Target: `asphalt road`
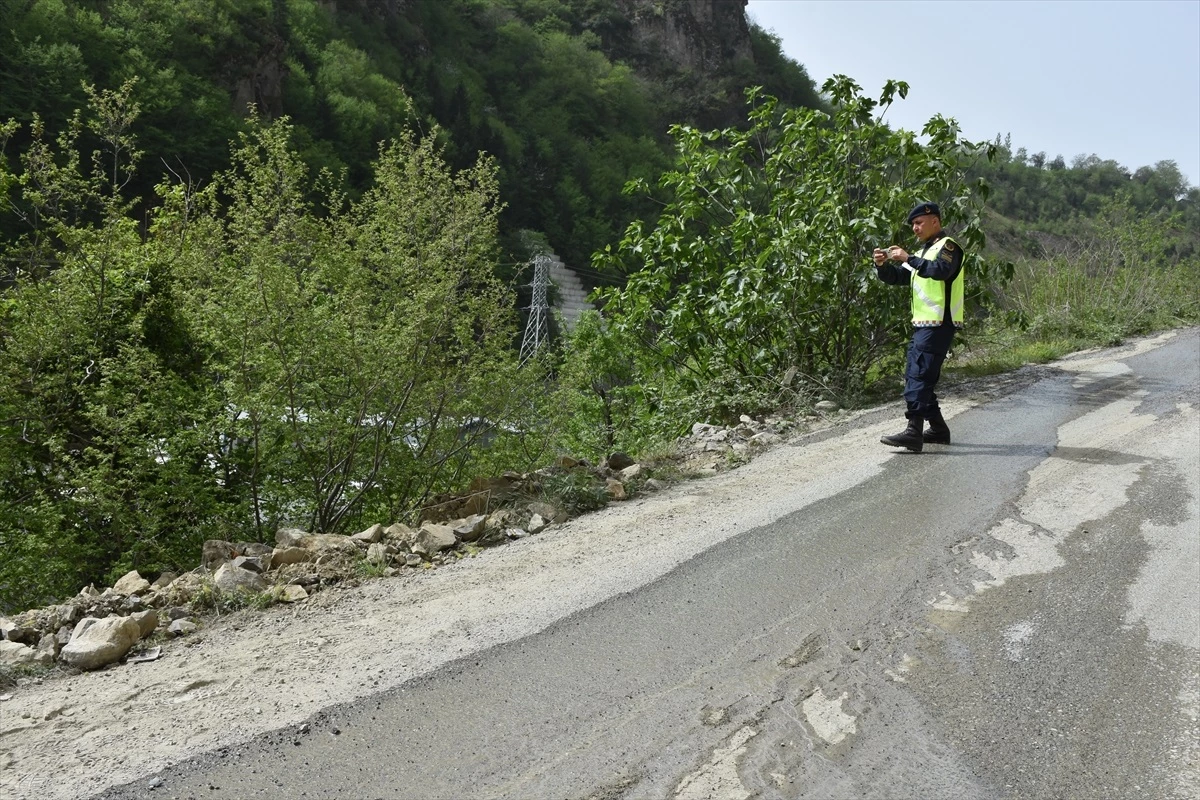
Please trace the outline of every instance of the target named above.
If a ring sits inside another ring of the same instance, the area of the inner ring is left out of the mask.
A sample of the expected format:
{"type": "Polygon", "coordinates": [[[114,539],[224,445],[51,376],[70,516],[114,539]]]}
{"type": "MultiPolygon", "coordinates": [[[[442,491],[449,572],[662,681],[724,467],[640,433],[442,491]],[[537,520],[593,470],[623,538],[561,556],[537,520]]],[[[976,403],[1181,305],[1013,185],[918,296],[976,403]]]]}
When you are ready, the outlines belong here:
{"type": "Polygon", "coordinates": [[[891,459],[857,486],[710,548],[640,589],[608,599],[519,641],[485,650],[382,694],[320,713],[301,729],[290,727],[181,764],[100,795],[106,798],[630,798],[1188,798],[1200,792],[1200,337],[1191,330],[1150,351],[1111,361],[1080,358],[1066,370],[954,419],[954,444],[891,459]]]}

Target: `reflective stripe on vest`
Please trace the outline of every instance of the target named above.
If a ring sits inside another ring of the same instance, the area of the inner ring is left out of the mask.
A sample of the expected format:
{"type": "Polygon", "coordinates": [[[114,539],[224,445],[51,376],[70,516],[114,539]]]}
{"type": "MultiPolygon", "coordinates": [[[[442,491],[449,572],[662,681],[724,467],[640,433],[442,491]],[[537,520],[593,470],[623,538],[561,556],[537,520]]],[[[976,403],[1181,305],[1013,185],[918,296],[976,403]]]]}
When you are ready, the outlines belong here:
{"type": "MultiPolygon", "coordinates": [[[[947,282],[920,277],[914,272],[912,276],[912,307],[913,325],[920,327],[930,327],[942,324],[946,318],[945,300],[947,282]]],[[[964,319],[963,271],[965,268],[965,253],[958,273],[950,283],[950,317],[955,326],[962,326],[964,319]]],[[[945,243],[954,241],[949,237],[944,236],[921,252],[919,257],[932,261],[937,259],[945,243]]]]}

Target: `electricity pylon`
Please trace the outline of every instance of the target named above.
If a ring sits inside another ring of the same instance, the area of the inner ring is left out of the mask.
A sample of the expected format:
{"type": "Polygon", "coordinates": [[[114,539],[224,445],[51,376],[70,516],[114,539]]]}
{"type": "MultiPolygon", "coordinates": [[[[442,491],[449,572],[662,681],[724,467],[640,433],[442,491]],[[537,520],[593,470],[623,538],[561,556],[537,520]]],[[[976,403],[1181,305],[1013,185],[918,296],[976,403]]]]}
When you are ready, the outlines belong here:
{"type": "Polygon", "coordinates": [[[521,346],[519,359],[521,364],[534,357],[543,343],[549,337],[549,308],[547,300],[547,288],[550,282],[549,276],[550,260],[546,255],[538,255],[533,259],[534,268],[532,300],[529,310],[529,315],[521,346]]]}

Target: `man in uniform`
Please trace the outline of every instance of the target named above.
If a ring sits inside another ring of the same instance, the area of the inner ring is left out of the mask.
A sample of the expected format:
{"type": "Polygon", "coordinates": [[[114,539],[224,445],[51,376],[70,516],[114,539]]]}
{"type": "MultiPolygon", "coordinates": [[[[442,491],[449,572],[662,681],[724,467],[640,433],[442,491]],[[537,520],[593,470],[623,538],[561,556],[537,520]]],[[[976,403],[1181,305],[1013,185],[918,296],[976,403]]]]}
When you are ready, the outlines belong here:
{"type": "Polygon", "coordinates": [[[942,229],[939,206],[925,201],[914,207],[906,218],[920,244],[919,252],[910,255],[903,247],[875,248],[873,255],[878,277],[887,284],[911,286],[913,333],[907,355],[904,397],[907,404],[907,427],[902,433],[881,437],[881,443],[920,453],[925,443],[950,444],[950,431],[939,409],[935,388],[956,330],[963,326],[963,250],[942,229]],[[930,428],[922,430],[927,420],[930,428]]]}

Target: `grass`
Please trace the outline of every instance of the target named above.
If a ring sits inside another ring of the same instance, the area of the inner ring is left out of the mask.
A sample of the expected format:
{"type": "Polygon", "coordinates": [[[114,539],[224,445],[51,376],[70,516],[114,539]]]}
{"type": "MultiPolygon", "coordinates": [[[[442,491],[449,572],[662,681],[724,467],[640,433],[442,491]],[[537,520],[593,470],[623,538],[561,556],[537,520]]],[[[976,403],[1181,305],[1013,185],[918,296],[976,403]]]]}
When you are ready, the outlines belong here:
{"type": "Polygon", "coordinates": [[[584,471],[571,470],[561,474],[546,476],[542,482],[543,501],[564,509],[573,516],[603,508],[609,500],[605,486],[584,471]]]}
{"type": "Polygon", "coordinates": [[[1200,295],[1195,288],[1200,280],[1200,263],[1194,257],[1169,268],[1136,262],[1111,248],[1097,246],[1039,259],[1026,258],[1017,265],[1012,283],[1005,288],[1006,309],[1025,321],[1021,328],[998,320],[986,322],[979,333],[970,331],[946,367],[947,373],[965,377],[979,377],[1011,371],[1026,364],[1046,363],[1083,349],[1117,346],[1128,338],[1200,322],[1200,295]]]}
{"type": "Polygon", "coordinates": [[[945,374],[968,378],[990,376],[1012,371],[1028,364],[1042,364],[1056,360],[1073,352],[1095,346],[1098,342],[1089,343],[1080,339],[1016,340],[1010,335],[968,348],[960,348],[946,364],[945,374]]]}
{"type": "Polygon", "coordinates": [[[356,575],[361,578],[376,578],[386,576],[389,564],[370,561],[364,557],[356,562],[354,567],[356,575]]]}

